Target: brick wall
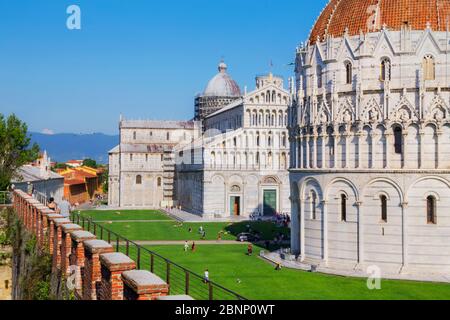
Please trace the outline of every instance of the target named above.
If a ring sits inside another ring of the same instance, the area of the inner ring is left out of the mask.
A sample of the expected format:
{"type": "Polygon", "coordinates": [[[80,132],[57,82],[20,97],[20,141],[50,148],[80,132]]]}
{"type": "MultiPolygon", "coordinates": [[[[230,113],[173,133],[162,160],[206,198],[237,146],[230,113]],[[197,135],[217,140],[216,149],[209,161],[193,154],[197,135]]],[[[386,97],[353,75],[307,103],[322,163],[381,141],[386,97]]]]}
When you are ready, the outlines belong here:
{"type": "Polygon", "coordinates": [[[48,251],[53,257],[52,267],[54,272],[68,284],[68,288],[74,291],[76,299],[93,300],[154,300],[160,297],[166,296],[169,291],[169,285],[155,275],[147,271],[135,270],[136,264],[133,260],[121,253],[116,253],[111,245],[102,240],[97,240],[95,235],[87,231],[83,231],[81,226],[75,224],[50,210],[34,199],[19,190],[15,190],[13,194],[13,208],[27,230],[36,236],[40,249],[48,251]]]}

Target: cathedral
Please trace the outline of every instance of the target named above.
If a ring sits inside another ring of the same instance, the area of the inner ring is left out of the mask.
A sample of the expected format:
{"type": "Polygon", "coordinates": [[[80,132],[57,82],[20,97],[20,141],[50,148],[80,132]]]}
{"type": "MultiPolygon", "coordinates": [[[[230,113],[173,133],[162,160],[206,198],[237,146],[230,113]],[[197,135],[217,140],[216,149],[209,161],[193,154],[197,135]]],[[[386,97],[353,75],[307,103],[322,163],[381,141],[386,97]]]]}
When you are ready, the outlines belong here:
{"type": "Polygon", "coordinates": [[[288,169],[290,158],[289,140],[287,127],[288,109],[293,91],[293,80],[289,91],[285,89],[283,79],[271,74],[256,77],[255,91],[242,93],[240,87],[227,72],[227,65],[222,61],[218,67],[218,73],[209,81],[204,92],[195,98],[195,118],[190,121],[164,121],[120,120],[120,144],[109,153],[109,206],[125,208],[135,207],[158,208],[169,206],[179,206],[184,210],[204,217],[215,218],[261,216],[271,216],[277,213],[290,213],[289,194],[290,190],[288,169]]]}
{"type": "Polygon", "coordinates": [[[347,270],[362,270],[371,265],[379,266],[383,271],[404,274],[444,274],[450,272],[450,32],[449,24],[450,0],[381,1],[359,0],[331,0],[324,9],[313,27],[308,41],[296,49],[296,89],[294,101],[289,109],[289,127],[291,155],[290,170],[292,217],[292,249],[300,261],[314,266],[347,270]]]}

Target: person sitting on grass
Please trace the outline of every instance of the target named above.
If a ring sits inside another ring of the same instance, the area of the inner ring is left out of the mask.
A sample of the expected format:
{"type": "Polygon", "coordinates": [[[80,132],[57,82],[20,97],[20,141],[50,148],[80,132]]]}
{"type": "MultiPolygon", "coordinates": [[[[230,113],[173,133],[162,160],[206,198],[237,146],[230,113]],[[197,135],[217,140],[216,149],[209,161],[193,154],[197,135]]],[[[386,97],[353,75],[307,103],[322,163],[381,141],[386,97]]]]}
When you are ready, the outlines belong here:
{"type": "Polygon", "coordinates": [[[221,230],[218,234],[217,240],[220,241],[222,240],[222,232],[221,230]]]}
{"type": "Polygon", "coordinates": [[[282,266],[281,263],[277,263],[275,269],[277,271],[278,271],[282,270],[282,266]]]}
{"type": "Polygon", "coordinates": [[[203,230],[201,238],[203,240],[205,240],[206,236],[206,232],[207,231],[203,230]]]}

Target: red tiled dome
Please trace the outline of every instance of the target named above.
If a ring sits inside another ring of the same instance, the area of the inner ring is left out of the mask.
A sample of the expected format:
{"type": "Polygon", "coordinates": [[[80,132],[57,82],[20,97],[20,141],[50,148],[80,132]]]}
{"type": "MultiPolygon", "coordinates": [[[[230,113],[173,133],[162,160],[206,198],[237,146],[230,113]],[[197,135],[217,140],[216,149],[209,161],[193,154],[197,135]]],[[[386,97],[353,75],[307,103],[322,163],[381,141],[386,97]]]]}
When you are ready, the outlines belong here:
{"type": "Polygon", "coordinates": [[[445,31],[448,19],[450,19],[450,0],[330,0],[329,4],[324,9],[313,28],[310,35],[310,42],[314,43],[318,37],[322,40],[325,35],[331,35],[335,37],[342,36],[348,27],[348,35],[358,35],[361,31],[366,32],[372,32],[380,30],[384,24],[391,30],[400,30],[401,26],[407,23],[414,30],[424,30],[429,22],[433,31],[445,31]],[[376,11],[379,15],[374,27],[373,23],[376,11]]]}

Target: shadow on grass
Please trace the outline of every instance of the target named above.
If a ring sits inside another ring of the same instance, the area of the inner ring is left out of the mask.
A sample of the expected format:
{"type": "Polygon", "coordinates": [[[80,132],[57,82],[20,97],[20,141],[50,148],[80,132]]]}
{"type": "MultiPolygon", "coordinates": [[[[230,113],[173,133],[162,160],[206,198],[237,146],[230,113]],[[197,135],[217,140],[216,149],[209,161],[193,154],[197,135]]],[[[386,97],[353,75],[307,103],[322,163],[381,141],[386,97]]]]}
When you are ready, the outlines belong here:
{"type": "Polygon", "coordinates": [[[285,248],[291,246],[285,242],[290,240],[290,229],[286,227],[279,226],[273,222],[265,221],[244,221],[237,223],[233,224],[226,227],[225,230],[231,234],[236,237],[241,233],[249,233],[258,236],[259,241],[252,241],[252,243],[262,247],[267,250],[271,251],[275,251],[281,248],[285,248]],[[285,241],[278,241],[282,238],[285,241]]]}

